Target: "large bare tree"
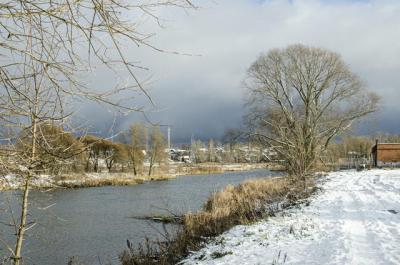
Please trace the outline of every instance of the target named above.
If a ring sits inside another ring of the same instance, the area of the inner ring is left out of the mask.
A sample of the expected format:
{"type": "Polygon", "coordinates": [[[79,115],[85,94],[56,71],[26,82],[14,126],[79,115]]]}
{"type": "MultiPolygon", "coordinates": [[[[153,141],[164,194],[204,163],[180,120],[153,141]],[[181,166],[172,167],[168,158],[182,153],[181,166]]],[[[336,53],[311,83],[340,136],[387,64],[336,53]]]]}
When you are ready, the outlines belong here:
{"type": "Polygon", "coordinates": [[[135,46],[144,46],[161,51],[149,43],[150,33],[140,31],[141,18],[150,17],[158,24],[157,9],[161,7],[175,6],[182,8],[194,8],[190,0],[147,0],[139,1],[117,0],[29,0],[9,1],[0,2],[0,56],[2,57],[0,65],[0,138],[1,172],[8,174],[16,174],[24,182],[20,216],[14,223],[16,230],[15,247],[5,246],[10,252],[10,260],[16,265],[21,264],[21,252],[25,233],[31,226],[27,223],[29,190],[33,178],[47,170],[50,161],[55,164],[55,159],[43,160],[38,151],[45,152],[60,161],[64,161],[74,148],[69,146],[55,147],[48,140],[43,125],[56,126],[64,129],[58,131],[61,135],[67,127],[68,120],[74,112],[74,101],[95,101],[118,109],[123,112],[140,110],[133,100],[139,92],[151,99],[134,72],[141,67],[126,57],[126,49],[135,46]],[[92,65],[106,65],[116,76],[119,72],[130,77],[128,81],[111,87],[94,89],[85,83],[85,78],[92,70],[92,65]],[[22,135],[24,143],[31,141],[22,152],[17,144],[22,135]]]}
{"type": "Polygon", "coordinates": [[[282,156],[285,160],[288,172],[292,175],[305,181],[308,174],[313,170],[320,155],[333,139],[338,135],[349,129],[359,119],[377,109],[378,97],[373,93],[368,91],[363,83],[357,75],[353,73],[338,54],[327,50],[301,45],[292,45],[282,49],[274,49],[265,54],[260,55],[248,70],[245,82],[249,92],[248,102],[249,110],[247,120],[252,128],[252,134],[265,144],[273,146],[282,156]]]}

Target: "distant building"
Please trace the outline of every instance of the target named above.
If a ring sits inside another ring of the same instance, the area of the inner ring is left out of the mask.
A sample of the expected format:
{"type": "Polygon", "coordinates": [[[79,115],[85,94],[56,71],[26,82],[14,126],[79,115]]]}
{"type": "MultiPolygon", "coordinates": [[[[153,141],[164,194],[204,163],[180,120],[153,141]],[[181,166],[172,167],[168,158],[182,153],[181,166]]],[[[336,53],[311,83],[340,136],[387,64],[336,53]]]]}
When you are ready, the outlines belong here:
{"type": "Polygon", "coordinates": [[[400,143],[379,143],[376,140],[376,144],[372,147],[371,157],[372,155],[372,162],[374,167],[391,166],[396,166],[396,167],[400,166],[400,143]]]}
{"type": "Polygon", "coordinates": [[[166,153],[168,153],[171,160],[174,161],[180,162],[191,163],[190,156],[190,152],[189,150],[177,149],[173,149],[169,148],[171,149],[166,149],[166,153]]]}

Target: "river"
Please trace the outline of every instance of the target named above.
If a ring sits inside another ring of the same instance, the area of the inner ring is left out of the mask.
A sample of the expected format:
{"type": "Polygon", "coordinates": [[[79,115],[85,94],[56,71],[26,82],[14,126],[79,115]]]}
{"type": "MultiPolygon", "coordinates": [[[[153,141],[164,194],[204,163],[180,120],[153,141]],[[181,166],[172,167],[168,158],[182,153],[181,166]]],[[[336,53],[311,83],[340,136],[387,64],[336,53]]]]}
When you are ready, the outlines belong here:
{"type": "MultiPolygon", "coordinates": [[[[219,190],[230,184],[235,185],[247,179],[278,175],[279,173],[266,170],[254,170],[243,172],[231,172],[219,174],[186,176],[167,181],[156,181],[134,186],[110,186],[95,188],[73,189],[59,189],[46,192],[40,191],[31,191],[30,196],[29,221],[37,223],[27,234],[23,250],[24,264],[49,265],[66,265],[70,257],[75,256],[84,264],[119,264],[118,256],[125,247],[127,238],[136,245],[146,237],[153,238],[161,237],[157,230],[162,231],[162,225],[153,222],[131,218],[133,216],[145,216],[161,214],[166,214],[165,208],[179,214],[200,209],[203,204],[212,192],[219,190]]],[[[0,222],[10,222],[11,218],[10,209],[14,209],[16,217],[18,212],[16,198],[20,196],[20,192],[12,191],[0,192],[0,222]]],[[[12,245],[14,237],[12,228],[0,223],[0,238],[12,245]]],[[[0,258],[7,254],[5,247],[0,242],[0,258]]]]}

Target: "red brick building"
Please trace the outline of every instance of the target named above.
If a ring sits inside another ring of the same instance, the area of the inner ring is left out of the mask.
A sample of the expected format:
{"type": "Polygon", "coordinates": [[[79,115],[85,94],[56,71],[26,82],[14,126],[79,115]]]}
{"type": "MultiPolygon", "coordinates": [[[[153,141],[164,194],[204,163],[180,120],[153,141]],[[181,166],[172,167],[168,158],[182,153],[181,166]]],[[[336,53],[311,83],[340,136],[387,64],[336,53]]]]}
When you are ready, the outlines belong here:
{"type": "Polygon", "coordinates": [[[372,158],[372,162],[374,167],[391,166],[400,166],[400,143],[379,143],[377,142],[375,146],[372,147],[372,153],[371,151],[372,158]]]}

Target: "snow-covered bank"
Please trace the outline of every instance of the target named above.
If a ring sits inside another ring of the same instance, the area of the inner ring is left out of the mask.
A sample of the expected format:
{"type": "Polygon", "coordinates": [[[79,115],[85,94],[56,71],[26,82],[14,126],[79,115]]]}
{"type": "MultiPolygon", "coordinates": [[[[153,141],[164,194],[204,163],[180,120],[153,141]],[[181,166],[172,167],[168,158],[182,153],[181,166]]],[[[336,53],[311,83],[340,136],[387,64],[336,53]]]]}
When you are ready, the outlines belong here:
{"type": "MultiPolygon", "coordinates": [[[[74,173],[66,175],[50,176],[52,175],[41,175],[33,176],[30,180],[30,187],[34,189],[63,188],[95,187],[101,186],[120,185],[118,186],[140,184],[146,181],[159,180],[165,180],[174,178],[176,177],[171,175],[141,176],[135,176],[131,173],[104,173],[74,173]]],[[[10,174],[5,176],[0,176],[0,190],[15,190],[23,188],[24,184],[24,179],[15,175],[10,174]]]]}
{"type": "MultiPolygon", "coordinates": [[[[19,189],[23,187],[24,183],[24,179],[12,174],[8,174],[10,175],[0,176],[0,191],[3,190],[10,190],[19,189]]],[[[54,187],[56,184],[54,180],[54,177],[49,175],[39,175],[41,176],[36,176],[31,179],[31,186],[34,187],[43,188],[54,187]]]]}
{"type": "Polygon", "coordinates": [[[277,216],[250,226],[238,226],[223,234],[199,251],[193,254],[181,263],[184,264],[321,264],[400,264],[400,170],[373,170],[364,172],[348,171],[330,173],[322,185],[323,191],[313,196],[309,205],[304,205],[298,208],[284,211],[277,216]]]}
{"type": "MultiPolygon", "coordinates": [[[[149,177],[147,174],[134,176],[132,172],[120,172],[110,173],[106,172],[78,173],[73,173],[54,176],[44,174],[35,176],[32,178],[30,183],[32,188],[41,188],[72,187],[76,188],[81,187],[91,187],[113,185],[133,185],[142,183],[148,181],[155,181],[172,179],[180,176],[206,174],[215,174],[234,171],[246,171],[265,168],[273,166],[264,163],[252,164],[237,163],[235,164],[220,164],[214,163],[194,164],[173,163],[165,165],[162,169],[157,169],[156,173],[149,177]]],[[[9,175],[0,176],[0,190],[11,190],[23,188],[24,181],[23,179],[13,174],[7,174],[9,175]]]]}

